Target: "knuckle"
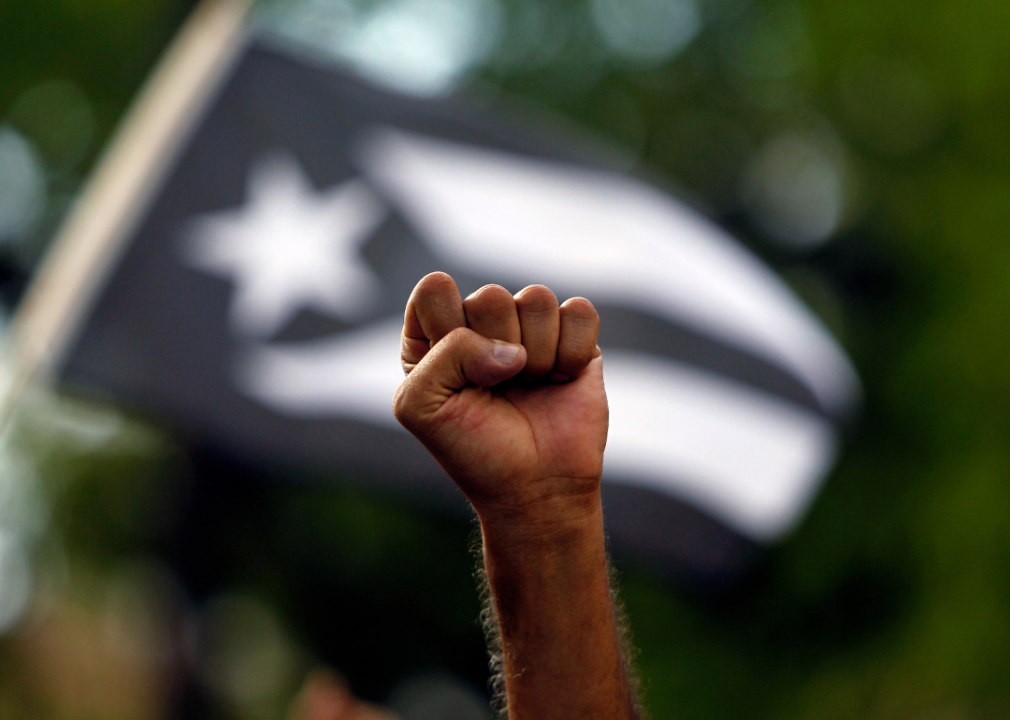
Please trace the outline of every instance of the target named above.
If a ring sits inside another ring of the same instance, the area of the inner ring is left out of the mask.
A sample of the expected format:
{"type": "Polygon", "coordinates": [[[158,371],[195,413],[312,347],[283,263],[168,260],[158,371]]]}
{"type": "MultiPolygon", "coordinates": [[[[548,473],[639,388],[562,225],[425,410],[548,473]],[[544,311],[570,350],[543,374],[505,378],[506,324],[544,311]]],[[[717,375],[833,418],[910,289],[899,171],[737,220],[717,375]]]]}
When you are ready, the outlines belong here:
{"type": "Polygon", "coordinates": [[[409,384],[409,380],[404,380],[397,389],[392,400],[392,410],[395,418],[402,424],[406,425],[411,413],[411,404],[408,396],[409,392],[407,388],[409,384]]]}
{"type": "Polygon", "coordinates": [[[448,305],[458,301],[458,291],[452,277],[443,272],[434,272],[427,275],[418,282],[411,295],[411,303],[418,307],[438,307],[448,305]]]}
{"type": "Polygon", "coordinates": [[[405,429],[415,434],[422,431],[425,424],[424,393],[416,373],[407,376],[398,388],[393,398],[392,409],[394,417],[405,429]]]}
{"type": "Polygon", "coordinates": [[[420,291],[435,292],[442,290],[448,290],[456,286],[451,276],[444,272],[440,271],[436,271],[426,275],[417,283],[416,290],[420,291]]]}
{"type": "Polygon", "coordinates": [[[453,348],[458,347],[463,343],[465,343],[473,331],[465,327],[457,327],[450,332],[441,342],[446,343],[447,347],[453,348]]]}
{"type": "Polygon", "coordinates": [[[469,314],[477,313],[483,315],[496,315],[514,311],[515,303],[511,294],[504,288],[499,285],[485,285],[467,297],[463,304],[469,314]]]}
{"type": "Polygon", "coordinates": [[[483,286],[470,295],[469,297],[474,297],[486,295],[501,296],[502,293],[512,296],[502,285],[491,283],[483,286]]]}
{"type": "Polygon", "coordinates": [[[466,327],[457,327],[444,337],[439,346],[439,357],[452,356],[458,356],[463,353],[472,341],[471,336],[475,334],[474,331],[466,327]]]}
{"type": "Polygon", "coordinates": [[[579,320],[593,321],[598,318],[598,314],[594,306],[588,299],[581,297],[574,297],[567,300],[562,304],[561,309],[567,318],[579,320]]]}
{"type": "Polygon", "coordinates": [[[545,286],[541,285],[532,285],[525,288],[515,295],[515,302],[521,311],[532,313],[548,312],[557,309],[558,305],[557,299],[553,292],[545,286]]]}

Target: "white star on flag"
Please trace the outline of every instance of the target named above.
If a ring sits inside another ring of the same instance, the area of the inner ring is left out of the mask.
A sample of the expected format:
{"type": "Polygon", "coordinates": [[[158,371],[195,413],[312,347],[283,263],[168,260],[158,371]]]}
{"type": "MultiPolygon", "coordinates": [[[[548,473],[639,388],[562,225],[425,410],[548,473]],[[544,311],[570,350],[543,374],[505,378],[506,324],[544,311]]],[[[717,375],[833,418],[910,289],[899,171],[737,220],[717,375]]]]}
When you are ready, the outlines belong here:
{"type": "Polygon", "coordinates": [[[354,321],[370,310],[381,296],[380,280],[360,254],[361,247],[387,216],[388,211],[362,180],[352,179],[326,191],[317,191],[292,155],[278,153],[256,164],[249,175],[246,203],[243,207],[203,216],[196,222],[195,231],[185,249],[188,262],[198,269],[230,279],[235,284],[229,316],[233,330],[243,335],[266,338],[281,329],[302,306],[310,306],[346,321],[354,321]]]}

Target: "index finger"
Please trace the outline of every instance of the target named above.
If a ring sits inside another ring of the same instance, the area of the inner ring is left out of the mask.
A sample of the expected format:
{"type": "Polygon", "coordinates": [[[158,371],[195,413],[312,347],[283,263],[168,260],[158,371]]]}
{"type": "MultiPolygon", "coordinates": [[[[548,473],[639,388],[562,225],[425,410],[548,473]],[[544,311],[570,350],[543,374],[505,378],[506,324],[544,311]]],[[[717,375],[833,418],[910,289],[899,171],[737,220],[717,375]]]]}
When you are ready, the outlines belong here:
{"type": "Polygon", "coordinates": [[[444,272],[435,272],[427,275],[419,281],[412,292],[407,304],[401,341],[401,362],[405,373],[409,373],[434,345],[456,328],[467,326],[461,297],[453,278],[444,272]]]}

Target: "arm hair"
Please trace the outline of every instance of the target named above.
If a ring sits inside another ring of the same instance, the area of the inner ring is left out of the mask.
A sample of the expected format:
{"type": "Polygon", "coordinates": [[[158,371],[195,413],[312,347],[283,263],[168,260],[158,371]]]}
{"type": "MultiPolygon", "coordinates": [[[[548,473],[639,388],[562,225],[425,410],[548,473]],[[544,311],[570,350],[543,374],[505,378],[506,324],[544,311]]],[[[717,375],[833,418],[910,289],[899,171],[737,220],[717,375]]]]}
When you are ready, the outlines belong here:
{"type": "MultiPolygon", "coordinates": [[[[484,562],[482,538],[478,522],[471,540],[471,551],[477,560],[477,567],[475,572],[481,605],[479,619],[485,637],[489,658],[489,675],[488,686],[491,696],[491,707],[494,720],[508,720],[508,715],[502,641],[489,581],[484,562]]],[[[641,720],[649,720],[649,715],[641,703],[642,685],[635,662],[638,652],[634,643],[624,604],[619,598],[618,587],[618,573],[610,561],[608,552],[608,572],[612,604],[622,660],[634,700],[636,716],[641,720]]]]}

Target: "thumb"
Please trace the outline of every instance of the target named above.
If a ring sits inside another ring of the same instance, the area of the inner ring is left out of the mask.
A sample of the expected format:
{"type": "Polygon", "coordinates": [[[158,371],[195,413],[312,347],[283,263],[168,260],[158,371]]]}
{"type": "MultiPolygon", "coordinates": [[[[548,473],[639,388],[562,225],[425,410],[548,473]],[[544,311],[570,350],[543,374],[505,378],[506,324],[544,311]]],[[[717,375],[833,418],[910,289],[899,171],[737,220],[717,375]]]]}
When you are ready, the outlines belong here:
{"type": "Polygon", "coordinates": [[[468,385],[490,387],[513,377],[525,367],[527,356],[525,348],[520,345],[491,340],[468,328],[457,328],[435,345],[410,373],[398,389],[393,400],[394,415],[402,425],[412,432],[418,421],[422,421],[436,412],[449,397],[468,385]]]}

